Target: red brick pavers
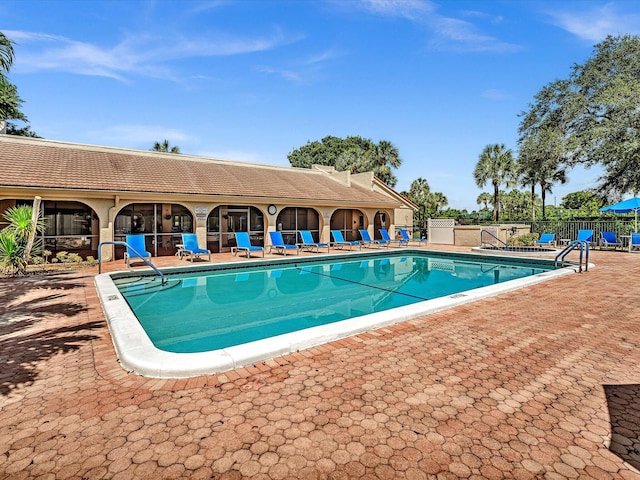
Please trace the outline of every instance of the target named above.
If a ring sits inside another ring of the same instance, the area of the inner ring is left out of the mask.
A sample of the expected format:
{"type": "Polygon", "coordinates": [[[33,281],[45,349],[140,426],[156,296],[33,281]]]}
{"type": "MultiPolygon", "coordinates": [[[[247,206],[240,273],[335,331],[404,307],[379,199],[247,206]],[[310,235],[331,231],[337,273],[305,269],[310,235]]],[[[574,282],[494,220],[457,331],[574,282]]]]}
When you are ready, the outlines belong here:
{"type": "MultiPolygon", "coordinates": [[[[223,374],[180,380],[147,379],[125,372],[117,362],[92,282],[94,271],[0,281],[0,478],[93,479],[167,478],[280,479],[563,478],[640,478],[640,299],[640,255],[594,251],[590,258],[597,266],[586,273],[566,277],[223,374]]],[[[175,259],[159,259],[159,263],[169,264],[175,259]]]]}

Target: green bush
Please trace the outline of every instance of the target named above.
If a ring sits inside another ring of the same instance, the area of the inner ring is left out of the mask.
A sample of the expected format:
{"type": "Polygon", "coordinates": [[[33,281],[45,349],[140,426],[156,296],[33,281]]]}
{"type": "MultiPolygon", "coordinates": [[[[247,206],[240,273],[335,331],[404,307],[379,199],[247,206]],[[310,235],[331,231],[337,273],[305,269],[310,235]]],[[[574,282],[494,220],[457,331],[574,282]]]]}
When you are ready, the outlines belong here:
{"type": "Polygon", "coordinates": [[[67,256],[67,262],[70,263],[82,263],[83,261],[82,257],[79,255],[75,253],[68,253],[67,256]]]}
{"type": "Polygon", "coordinates": [[[25,258],[25,243],[17,240],[13,232],[6,229],[0,232],[0,265],[3,271],[4,272],[10,275],[22,275],[26,273],[27,262],[25,258]]]}
{"type": "Polygon", "coordinates": [[[41,233],[44,229],[44,224],[41,218],[38,218],[34,224],[32,217],[32,207],[27,205],[16,206],[6,210],[4,217],[8,225],[0,233],[0,268],[10,275],[24,275],[28,264],[33,263],[32,259],[32,255],[38,255],[41,246],[40,241],[36,234],[41,233]],[[27,253],[28,242],[32,233],[35,237],[29,253],[27,253]]]}
{"type": "Polygon", "coordinates": [[[69,253],[65,251],[61,251],[56,254],[55,259],[52,259],[52,263],[53,262],[67,263],[68,259],[67,258],[69,254],[69,253]]]}
{"type": "Polygon", "coordinates": [[[538,234],[534,233],[530,234],[525,234],[517,236],[510,236],[507,240],[507,244],[513,246],[533,246],[535,241],[539,238],[538,234]]]}

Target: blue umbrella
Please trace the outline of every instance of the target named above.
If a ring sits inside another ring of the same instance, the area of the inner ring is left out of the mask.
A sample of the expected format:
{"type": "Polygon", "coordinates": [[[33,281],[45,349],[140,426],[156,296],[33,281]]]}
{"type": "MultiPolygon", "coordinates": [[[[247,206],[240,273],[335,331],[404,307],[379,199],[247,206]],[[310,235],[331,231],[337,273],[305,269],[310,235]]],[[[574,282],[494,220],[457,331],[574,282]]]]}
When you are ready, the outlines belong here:
{"type": "Polygon", "coordinates": [[[615,213],[617,214],[624,213],[628,213],[635,212],[635,231],[638,232],[637,220],[638,210],[640,210],[640,198],[636,197],[611,205],[604,207],[599,210],[602,212],[615,213]]]}

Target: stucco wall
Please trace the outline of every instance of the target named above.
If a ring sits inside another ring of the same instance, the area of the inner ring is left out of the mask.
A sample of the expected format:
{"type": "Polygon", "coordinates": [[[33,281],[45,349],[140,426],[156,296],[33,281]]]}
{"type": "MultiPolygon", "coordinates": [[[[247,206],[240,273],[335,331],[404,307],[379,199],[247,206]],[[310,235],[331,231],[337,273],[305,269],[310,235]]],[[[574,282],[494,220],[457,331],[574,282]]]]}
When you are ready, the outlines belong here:
{"type": "Polygon", "coordinates": [[[530,225],[515,225],[507,224],[509,225],[459,226],[454,227],[454,243],[458,246],[480,246],[481,242],[481,231],[484,229],[488,230],[497,236],[501,240],[506,243],[508,238],[515,233],[518,235],[522,235],[530,233],[530,225]]]}

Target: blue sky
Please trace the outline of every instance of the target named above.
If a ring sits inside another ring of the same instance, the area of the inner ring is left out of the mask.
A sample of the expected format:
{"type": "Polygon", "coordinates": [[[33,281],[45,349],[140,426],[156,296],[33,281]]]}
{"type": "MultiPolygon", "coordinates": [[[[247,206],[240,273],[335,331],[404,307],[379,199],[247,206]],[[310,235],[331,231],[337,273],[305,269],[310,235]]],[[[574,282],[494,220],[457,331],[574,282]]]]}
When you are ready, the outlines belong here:
{"type": "MultiPolygon", "coordinates": [[[[451,208],[477,209],[476,197],[481,193],[471,174],[485,144],[502,143],[515,150],[519,116],[543,85],[558,78],[566,78],[573,63],[582,63],[592,55],[594,45],[610,34],[640,34],[640,1],[418,0],[112,0],[3,0],[0,4],[0,31],[16,42],[16,60],[10,76],[25,103],[22,108],[35,132],[49,139],[147,150],[165,138],[188,154],[288,166],[287,153],[309,142],[328,136],[359,135],[376,141],[389,140],[398,148],[404,164],[396,171],[398,191],[407,190],[414,178],[427,178],[432,190],[446,194],[451,208]]],[[[593,186],[599,171],[572,170],[568,185],[556,186],[547,203],[559,202],[564,194],[593,186]]]]}

